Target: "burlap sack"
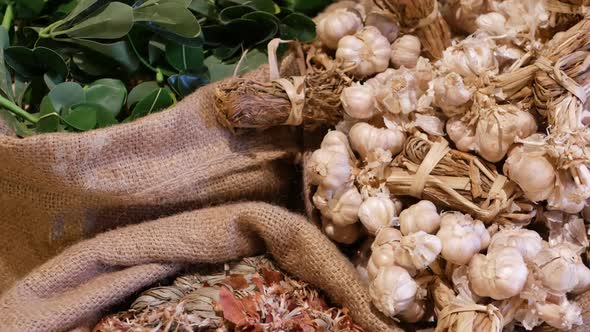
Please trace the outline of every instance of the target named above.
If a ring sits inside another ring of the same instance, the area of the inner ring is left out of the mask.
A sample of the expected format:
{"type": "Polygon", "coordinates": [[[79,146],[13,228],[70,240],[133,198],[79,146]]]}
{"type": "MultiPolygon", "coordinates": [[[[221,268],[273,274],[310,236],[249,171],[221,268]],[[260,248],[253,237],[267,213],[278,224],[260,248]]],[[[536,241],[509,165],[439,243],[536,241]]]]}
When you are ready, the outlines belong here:
{"type": "Polygon", "coordinates": [[[177,271],[186,263],[221,262],[265,252],[269,253],[283,269],[322,289],[336,302],[349,308],[355,321],[369,331],[399,331],[392,325],[387,325],[371,306],[368,295],[352,265],[320,231],[302,216],[291,213],[282,208],[263,203],[238,203],[222,206],[202,209],[112,231],[75,245],[37,269],[0,298],[0,331],[61,331],[91,326],[106,309],[142,288],[177,271]]]}

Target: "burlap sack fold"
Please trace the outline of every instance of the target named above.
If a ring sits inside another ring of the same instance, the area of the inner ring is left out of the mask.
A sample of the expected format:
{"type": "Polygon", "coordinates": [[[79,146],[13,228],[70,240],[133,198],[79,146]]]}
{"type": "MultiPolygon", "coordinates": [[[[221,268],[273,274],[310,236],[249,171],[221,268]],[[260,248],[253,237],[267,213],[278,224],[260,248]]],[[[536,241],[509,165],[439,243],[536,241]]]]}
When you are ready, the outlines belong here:
{"type": "MultiPolygon", "coordinates": [[[[199,90],[168,110],[147,117],[132,123],[84,133],[63,133],[40,135],[22,139],[0,133],[0,293],[28,272],[74,242],[120,225],[139,222],[215,204],[243,199],[271,201],[284,201],[301,191],[292,184],[295,175],[292,157],[301,150],[293,128],[277,128],[264,133],[235,136],[220,127],[215,119],[212,97],[214,86],[210,85],[199,90]]],[[[269,75],[265,67],[250,74],[261,80],[269,75]]]]}
{"type": "Polygon", "coordinates": [[[399,331],[392,325],[387,325],[372,308],[368,295],[352,265],[320,231],[303,217],[281,208],[264,203],[237,203],[228,205],[203,209],[119,229],[102,234],[71,247],[60,255],[38,268],[0,298],[0,331],[12,332],[25,331],[62,331],[92,325],[106,309],[142,288],[177,271],[186,263],[204,263],[222,262],[265,252],[269,253],[282,268],[294,275],[322,289],[336,302],[349,308],[355,321],[369,331],[399,331]]]}

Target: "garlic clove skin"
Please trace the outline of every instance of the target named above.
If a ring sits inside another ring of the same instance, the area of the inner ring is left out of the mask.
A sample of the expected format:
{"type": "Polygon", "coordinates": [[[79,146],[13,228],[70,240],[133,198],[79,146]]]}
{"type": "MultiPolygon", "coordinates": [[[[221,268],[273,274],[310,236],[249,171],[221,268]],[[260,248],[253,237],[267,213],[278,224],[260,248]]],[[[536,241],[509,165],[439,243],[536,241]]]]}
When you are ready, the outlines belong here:
{"type": "Polygon", "coordinates": [[[420,40],[416,36],[410,35],[405,35],[394,41],[391,47],[391,62],[396,69],[402,67],[402,66],[406,68],[411,69],[415,67],[417,63],[420,56],[421,50],[421,44],[420,40]]]}
{"type": "Polygon", "coordinates": [[[354,119],[364,120],[369,119],[373,116],[376,110],[375,103],[375,99],[373,95],[373,89],[369,86],[364,86],[359,83],[356,83],[348,87],[344,88],[341,94],[341,100],[343,108],[347,115],[354,119]]]}
{"type": "Polygon", "coordinates": [[[506,24],[506,18],[502,14],[495,12],[490,12],[490,13],[479,15],[475,21],[479,31],[481,31],[493,36],[499,36],[503,35],[507,33],[506,24]]]}
{"type": "Polygon", "coordinates": [[[442,249],[442,244],[439,238],[433,235],[428,234],[422,231],[418,231],[402,238],[400,244],[401,248],[405,251],[407,256],[415,269],[418,270],[423,270],[433,263],[440,253],[442,249]]]}
{"type": "Polygon", "coordinates": [[[351,148],[347,138],[346,134],[336,130],[330,130],[324,137],[320,146],[320,148],[325,150],[339,153],[347,155],[352,158],[354,155],[351,148]]]}
{"type": "Polygon", "coordinates": [[[317,25],[317,35],[320,41],[327,47],[331,49],[336,49],[338,46],[338,42],[344,37],[348,35],[353,35],[363,27],[362,21],[359,13],[353,9],[345,8],[341,8],[326,14],[317,25]]]}
{"type": "Polygon", "coordinates": [[[471,216],[456,212],[442,214],[440,228],[436,235],[441,240],[442,246],[441,254],[444,259],[452,263],[459,265],[464,265],[468,263],[474,255],[488,246],[490,241],[490,236],[482,222],[478,220],[473,220],[471,216]]]}
{"type": "Polygon", "coordinates": [[[359,224],[357,223],[345,226],[339,226],[335,224],[327,218],[322,218],[322,227],[325,234],[331,239],[336,242],[344,244],[351,244],[357,241],[361,234],[361,229],[359,224]]]}
{"type": "Polygon", "coordinates": [[[307,167],[309,171],[312,184],[323,186],[326,190],[337,190],[343,186],[351,180],[352,170],[348,155],[343,153],[323,149],[319,149],[313,152],[308,163],[307,167]]]}
{"type": "Polygon", "coordinates": [[[590,270],[589,268],[585,266],[583,262],[579,262],[581,263],[576,264],[576,273],[578,281],[578,282],[572,291],[573,294],[582,294],[589,290],[590,288],[590,270]]]}
{"type": "Polygon", "coordinates": [[[315,207],[323,213],[322,211],[327,209],[329,201],[333,199],[334,195],[334,191],[333,190],[329,190],[320,185],[312,197],[312,201],[315,207]]]}
{"type": "Polygon", "coordinates": [[[413,301],[408,308],[401,312],[396,316],[403,321],[409,323],[415,323],[423,319],[426,313],[426,301],[413,301]]]}
{"type": "Polygon", "coordinates": [[[556,292],[565,293],[572,291],[579,284],[578,275],[578,264],[582,263],[579,255],[566,245],[557,245],[559,246],[545,248],[537,254],[533,261],[538,267],[540,271],[540,277],[544,286],[556,292]]]}
{"type": "Polygon", "coordinates": [[[402,211],[399,217],[400,225],[400,229],[403,235],[407,235],[421,231],[423,231],[429,234],[435,234],[440,227],[441,218],[437,211],[436,207],[431,201],[423,200],[402,211]]]}
{"type": "Polygon", "coordinates": [[[385,244],[390,243],[400,242],[403,236],[401,232],[397,229],[392,227],[387,227],[380,230],[377,234],[373,243],[371,247],[373,251],[374,250],[379,247],[385,244]]]}
{"type": "Polygon", "coordinates": [[[493,52],[496,46],[495,42],[490,38],[473,35],[463,40],[459,43],[446,49],[443,53],[441,60],[441,68],[446,72],[454,72],[459,74],[464,78],[474,79],[489,72],[493,73],[498,71],[498,64],[493,52]]]}
{"type": "Polygon", "coordinates": [[[543,240],[537,232],[526,229],[504,229],[495,234],[491,239],[490,244],[488,248],[488,252],[493,252],[506,247],[517,249],[521,254],[525,260],[529,261],[534,259],[537,254],[543,249],[543,240]]]}
{"type": "Polygon", "coordinates": [[[454,142],[457,149],[464,152],[472,151],[476,149],[477,145],[477,139],[475,135],[475,128],[469,127],[462,121],[461,122],[461,117],[453,117],[447,121],[446,128],[447,133],[450,139],[454,142]]]}
{"type": "Polygon", "coordinates": [[[527,198],[534,202],[542,201],[548,199],[553,192],[556,180],[556,172],[554,167],[550,161],[543,155],[533,152],[527,152],[523,146],[517,146],[508,153],[508,157],[504,164],[503,169],[504,174],[520,186],[527,198]]]}
{"type": "Polygon", "coordinates": [[[356,78],[362,78],[383,72],[387,69],[389,63],[390,51],[390,46],[388,40],[380,33],[378,29],[372,26],[369,26],[362,29],[352,36],[346,36],[339,40],[335,58],[343,61],[343,67],[354,66],[354,68],[351,72],[356,78]]]}
{"type": "Polygon", "coordinates": [[[496,300],[503,300],[519,294],[523,289],[528,277],[528,270],[523,258],[518,250],[513,248],[505,247],[489,253],[485,256],[480,254],[475,255],[469,264],[469,278],[472,289],[476,295],[490,297],[496,300]]]}
{"type": "Polygon", "coordinates": [[[440,108],[446,116],[450,118],[456,116],[464,114],[467,110],[468,103],[471,99],[474,93],[464,85],[463,78],[459,75],[455,73],[450,73],[445,76],[434,79],[432,83],[434,92],[434,104],[440,108]]]}
{"type": "Polygon", "coordinates": [[[394,129],[376,128],[367,123],[362,122],[356,124],[350,129],[349,136],[351,145],[354,151],[358,152],[360,156],[364,159],[370,156],[371,153],[378,149],[389,151],[394,155],[397,155],[401,151],[406,138],[404,133],[400,130],[396,128],[394,129]]]}
{"type": "Polygon", "coordinates": [[[372,302],[378,310],[389,317],[393,317],[410,307],[414,301],[418,286],[409,274],[403,268],[396,266],[391,266],[380,269],[374,280],[370,283],[369,292],[372,302]]]}
{"type": "Polygon", "coordinates": [[[394,17],[393,16],[383,12],[370,12],[367,16],[365,20],[365,26],[373,26],[377,28],[381,33],[389,42],[393,42],[397,39],[399,35],[400,29],[394,17]]]}
{"type": "Polygon", "coordinates": [[[378,248],[371,253],[367,267],[369,278],[369,280],[373,280],[377,275],[380,269],[384,268],[388,266],[392,266],[396,265],[394,247],[386,245],[378,248]]]}
{"type": "Polygon", "coordinates": [[[371,235],[375,235],[383,228],[391,226],[395,217],[398,216],[394,202],[388,198],[384,197],[370,197],[361,204],[358,210],[358,216],[363,225],[371,235]]]}
{"type": "Polygon", "coordinates": [[[559,210],[571,214],[576,214],[581,212],[586,205],[586,201],[587,197],[582,193],[579,190],[570,174],[563,171],[557,172],[556,184],[552,193],[547,200],[547,208],[550,210],[559,210]]]}
{"type": "Polygon", "coordinates": [[[356,223],[358,220],[358,214],[362,201],[362,197],[358,190],[354,185],[349,187],[345,187],[337,191],[332,199],[328,201],[326,208],[321,210],[322,215],[330,219],[336,226],[343,227],[356,223]]]}
{"type": "Polygon", "coordinates": [[[572,303],[566,300],[561,305],[550,303],[536,304],[535,307],[536,311],[541,319],[550,326],[562,330],[570,330],[575,326],[584,324],[582,317],[582,310],[576,303],[572,303]]]}

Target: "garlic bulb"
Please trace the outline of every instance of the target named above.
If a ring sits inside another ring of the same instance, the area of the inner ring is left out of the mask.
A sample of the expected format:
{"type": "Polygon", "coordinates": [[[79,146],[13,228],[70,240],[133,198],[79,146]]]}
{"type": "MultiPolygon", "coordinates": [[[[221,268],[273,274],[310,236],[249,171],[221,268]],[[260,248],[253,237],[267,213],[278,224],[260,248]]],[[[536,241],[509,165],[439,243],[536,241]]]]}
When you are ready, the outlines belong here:
{"type": "Polygon", "coordinates": [[[540,251],[533,261],[540,270],[540,274],[543,285],[551,290],[562,293],[571,292],[578,284],[577,264],[581,264],[581,259],[578,254],[566,245],[559,245],[554,247],[547,247],[540,251]]]}
{"type": "Polygon", "coordinates": [[[555,187],[551,195],[547,200],[547,207],[551,210],[559,210],[567,213],[574,214],[581,212],[585,208],[587,196],[580,192],[576,184],[570,174],[560,170],[557,175],[555,187]]]}
{"type": "Polygon", "coordinates": [[[538,314],[539,318],[550,326],[563,330],[570,330],[575,326],[584,324],[582,317],[582,309],[577,304],[566,301],[560,304],[546,303],[535,305],[535,310],[538,314]]]}
{"type": "Polygon", "coordinates": [[[450,212],[442,215],[441,220],[440,229],[436,235],[442,241],[442,249],[441,253],[442,257],[448,261],[458,265],[463,265],[468,263],[475,254],[487,247],[490,241],[490,236],[482,222],[478,220],[473,220],[471,216],[462,214],[458,212],[450,212]]]}
{"type": "Polygon", "coordinates": [[[472,127],[468,127],[461,119],[461,117],[453,117],[447,121],[446,128],[447,133],[450,139],[454,142],[457,149],[464,152],[475,150],[477,146],[477,139],[475,135],[475,129],[472,127]]]}
{"type": "Polygon", "coordinates": [[[363,122],[356,124],[350,129],[349,136],[352,147],[355,151],[359,153],[362,158],[366,159],[371,153],[377,149],[381,149],[386,151],[390,151],[394,155],[398,154],[402,149],[405,138],[404,133],[398,129],[389,129],[377,128],[363,122]]]}
{"type": "Polygon", "coordinates": [[[358,190],[354,185],[349,187],[345,187],[337,191],[332,199],[328,201],[326,208],[320,210],[322,215],[330,219],[336,226],[343,227],[357,222],[358,218],[359,208],[362,202],[362,198],[358,190]]]}
{"type": "Polygon", "coordinates": [[[373,26],[377,28],[381,33],[390,42],[396,40],[399,34],[399,27],[394,17],[388,13],[376,12],[370,12],[367,16],[365,22],[365,26],[373,26]]]}
{"type": "Polygon", "coordinates": [[[464,114],[468,108],[468,103],[471,99],[473,94],[471,90],[466,87],[461,76],[455,73],[448,73],[446,76],[437,78],[432,81],[434,93],[434,104],[440,108],[447,117],[451,117],[464,114]]]}
{"type": "Polygon", "coordinates": [[[417,63],[420,56],[421,50],[421,44],[419,38],[412,35],[404,35],[396,40],[391,46],[391,62],[395,68],[405,67],[410,69],[415,67],[417,63]]]}
{"type": "Polygon", "coordinates": [[[344,36],[338,43],[338,48],[336,52],[336,58],[342,61],[344,66],[355,66],[351,73],[356,77],[361,78],[373,75],[385,71],[388,66],[390,54],[390,46],[388,40],[381,34],[377,28],[369,26],[362,29],[352,36],[344,36]]]}
{"type": "Polygon", "coordinates": [[[357,223],[344,226],[339,226],[335,224],[326,218],[322,218],[322,227],[326,235],[331,239],[339,243],[346,244],[351,244],[355,242],[360,237],[361,231],[360,225],[357,223]]]}
{"type": "Polygon", "coordinates": [[[344,88],[341,94],[341,100],[344,111],[352,118],[362,120],[371,118],[376,110],[375,105],[375,99],[373,95],[373,89],[369,86],[364,86],[358,82],[348,87],[344,88]]]}
{"type": "Polygon", "coordinates": [[[324,137],[320,146],[321,149],[325,150],[339,153],[347,155],[351,157],[354,155],[351,148],[347,138],[346,134],[336,130],[330,130],[324,137]]]}
{"type": "Polygon", "coordinates": [[[471,288],[477,295],[490,297],[496,300],[503,300],[519,294],[523,289],[528,277],[528,270],[523,258],[518,250],[513,248],[505,247],[489,253],[486,256],[478,254],[473,257],[469,265],[469,279],[471,283],[471,288]]]}
{"type": "Polygon", "coordinates": [[[358,210],[358,216],[362,224],[363,224],[370,234],[375,235],[383,228],[391,226],[393,220],[397,213],[394,202],[388,198],[384,197],[370,197],[361,204],[358,210]]]}
{"type": "Polygon", "coordinates": [[[328,208],[328,204],[331,199],[332,201],[332,199],[334,195],[334,190],[329,190],[320,185],[317,189],[312,198],[312,201],[314,205],[320,212],[328,208]]]}
{"type": "Polygon", "coordinates": [[[491,239],[490,244],[488,248],[488,252],[492,252],[505,247],[509,247],[517,249],[521,254],[525,260],[531,260],[543,249],[543,241],[541,237],[537,232],[525,229],[504,229],[495,234],[491,239]]]}
{"type": "Polygon", "coordinates": [[[312,155],[307,166],[310,173],[310,177],[312,184],[321,185],[328,190],[334,190],[338,189],[350,181],[352,172],[349,158],[346,154],[322,149],[318,149],[312,153],[312,155]]]}
{"type": "Polygon", "coordinates": [[[506,18],[502,14],[495,12],[491,12],[489,13],[480,15],[475,21],[479,31],[481,31],[493,36],[498,36],[506,34],[506,18]]]}
{"type": "MultiPolygon", "coordinates": [[[[396,255],[396,262],[405,260],[411,263],[412,267],[417,270],[424,270],[437,258],[441,251],[442,247],[441,241],[438,237],[428,234],[422,231],[419,231],[403,237],[400,243],[400,247],[405,251],[405,255],[400,254],[396,255]]],[[[397,265],[405,267],[410,265],[401,263],[397,265]]]]}
{"type": "Polygon", "coordinates": [[[454,72],[459,74],[465,78],[475,79],[489,72],[494,74],[498,69],[498,65],[493,53],[495,46],[495,42],[490,38],[475,36],[470,36],[463,40],[459,43],[446,49],[441,60],[441,65],[445,72],[454,72]]]}
{"type": "Polygon", "coordinates": [[[556,177],[555,169],[551,162],[544,156],[542,152],[526,149],[522,146],[517,146],[510,151],[503,168],[504,174],[520,186],[527,198],[533,202],[542,201],[548,199],[552,193],[555,185],[556,177]]]}
{"type": "Polygon", "coordinates": [[[325,15],[317,25],[316,29],[319,40],[327,47],[331,49],[336,49],[340,40],[347,35],[353,35],[363,27],[362,21],[359,13],[353,9],[341,8],[325,15]]]}
{"type": "Polygon", "coordinates": [[[438,213],[435,205],[431,202],[426,200],[423,200],[402,211],[399,218],[400,222],[400,229],[403,235],[407,235],[421,231],[431,234],[433,234],[437,232],[440,226],[440,221],[441,219],[438,213]]]}
{"type": "Polygon", "coordinates": [[[394,247],[387,245],[386,246],[382,246],[375,249],[372,252],[367,265],[367,269],[369,280],[373,280],[377,275],[380,269],[389,266],[395,266],[395,254],[394,247]]]}
{"type": "Polygon", "coordinates": [[[391,266],[380,269],[375,279],[370,283],[369,290],[369,294],[373,303],[377,309],[389,317],[393,317],[399,313],[409,308],[414,301],[418,286],[409,274],[403,268],[395,266],[391,266]]]}
{"type": "Polygon", "coordinates": [[[585,266],[583,262],[579,262],[581,263],[576,264],[576,273],[578,281],[578,282],[572,291],[575,294],[580,294],[584,293],[590,289],[590,270],[589,268],[585,266]]]}

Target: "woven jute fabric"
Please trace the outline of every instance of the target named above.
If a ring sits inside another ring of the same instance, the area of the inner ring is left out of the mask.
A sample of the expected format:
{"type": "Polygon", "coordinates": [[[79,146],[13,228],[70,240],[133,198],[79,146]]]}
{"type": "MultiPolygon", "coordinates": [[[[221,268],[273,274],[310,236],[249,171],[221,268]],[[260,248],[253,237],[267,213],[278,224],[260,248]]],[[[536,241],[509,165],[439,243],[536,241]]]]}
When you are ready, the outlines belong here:
{"type": "Polygon", "coordinates": [[[303,216],[289,212],[283,208],[265,203],[248,203],[244,202],[196,210],[114,230],[74,245],[55,258],[39,267],[0,298],[0,331],[64,331],[92,326],[105,310],[135,292],[157,280],[176,272],[188,263],[209,263],[222,262],[266,252],[286,271],[324,290],[332,300],[350,309],[353,320],[369,331],[400,331],[392,322],[379,316],[371,306],[369,297],[352,265],[333,243],[323,236],[319,229],[303,216]]]}

